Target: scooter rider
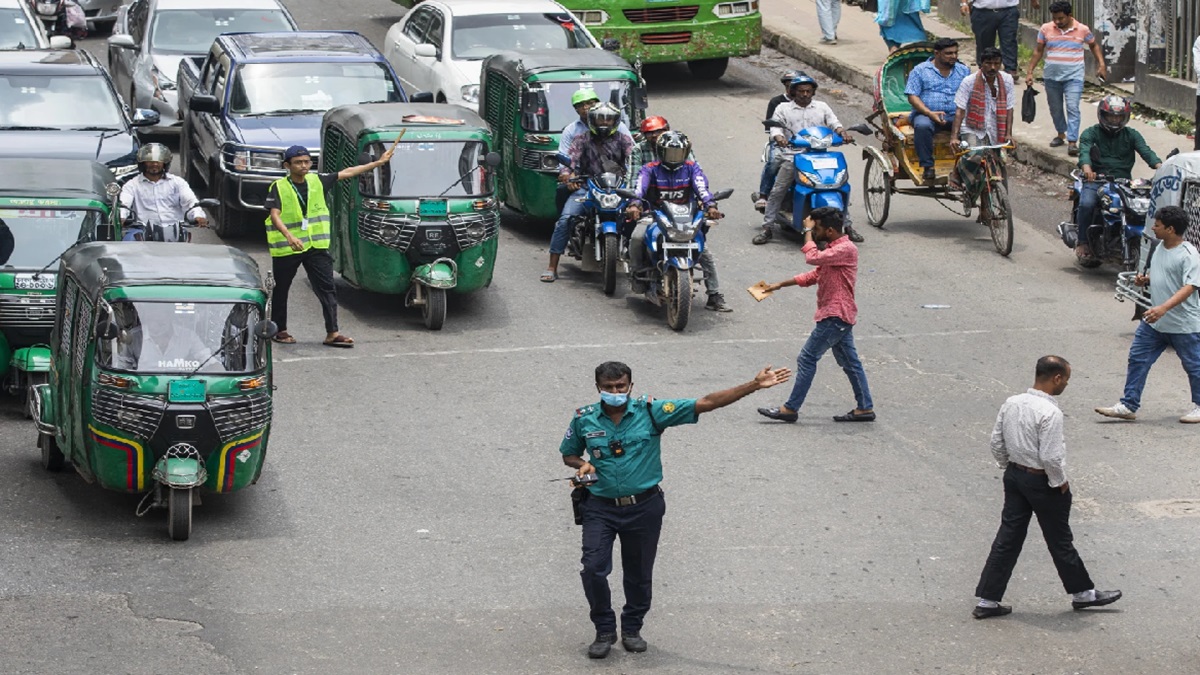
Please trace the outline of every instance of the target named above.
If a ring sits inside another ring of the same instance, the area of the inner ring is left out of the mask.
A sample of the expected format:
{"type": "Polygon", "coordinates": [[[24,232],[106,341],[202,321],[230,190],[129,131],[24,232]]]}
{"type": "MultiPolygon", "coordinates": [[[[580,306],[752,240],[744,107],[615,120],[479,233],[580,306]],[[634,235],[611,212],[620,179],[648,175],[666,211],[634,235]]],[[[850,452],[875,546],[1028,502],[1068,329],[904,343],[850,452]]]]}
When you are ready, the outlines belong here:
{"type": "Polygon", "coordinates": [[[201,227],[207,227],[207,219],[194,192],[184,179],[169,172],[173,154],[164,144],[151,143],[141,147],[136,156],[139,174],[124,185],[119,196],[121,220],[126,222],[134,215],[143,222],[167,225],[184,222],[192,222],[201,227]]]}
{"type": "Polygon", "coordinates": [[[1080,193],[1076,215],[1076,231],[1077,235],[1076,256],[1082,260],[1092,257],[1085,234],[1095,217],[1099,199],[1097,190],[1102,184],[1096,180],[1098,174],[1116,178],[1129,179],[1138,154],[1152,168],[1157,170],[1161,165],[1161,160],[1147,144],[1140,132],[1127,126],[1131,116],[1131,103],[1120,96],[1110,95],[1101,100],[1098,106],[1098,124],[1089,128],[1082,133],[1079,140],[1080,156],[1078,163],[1084,179],[1080,193]]]}
{"type": "MultiPolygon", "coordinates": [[[[778,124],[770,129],[772,138],[779,149],[776,154],[777,167],[774,182],[765,209],[762,232],[755,236],[752,242],[759,245],[767,243],[772,237],[772,228],[784,201],[790,193],[795,176],[795,167],[792,159],[796,152],[788,147],[788,139],[800,130],[815,126],[825,126],[840,134],[844,133],[844,128],[832,110],[826,103],[813,100],[818,87],[816,80],[806,75],[802,74],[792,80],[789,86],[790,101],[779,105],[770,120],[778,124]]],[[[852,242],[860,242],[864,239],[846,223],[843,229],[852,242]]]]}
{"type": "MultiPolygon", "coordinates": [[[[698,163],[691,159],[691,143],[683,133],[668,130],[657,138],[658,160],[645,164],[640,171],[635,191],[639,200],[644,199],[652,203],[661,200],[679,204],[687,204],[693,200],[699,201],[705,210],[707,219],[716,220],[722,217],[709,190],[706,176],[698,163]]],[[[706,309],[721,312],[731,312],[720,292],[715,260],[708,246],[697,260],[703,272],[708,299],[706,309]]],[[[645,225],[639,223],[630,238],[631,267],[636,271],[647,267],[644,257],[645,225]]],[[[627,208],[628,215],[636,222],[641,216],[640,201],[633,201],[627,208]]]]}
{"type": "Polygon", "coordinates": [[[565,153],[571,162],[571,168],[563,167],[559,174],[559,182],[568,185],[573,191],[569,197],[556,224],[551,239],[548,269],[539,277],[542,282],[554,282],[557,278],[557,266],[569,240],[571,221],[587,213],[587,192],[577,175],[597,175],[605,171],[605,164],[615,164],[617,173],[624,176],[633,148],[632,137],[627,133],[618,133],[621,126],[621,112],[609,103],[599,103],[588,112],[588,133],[576,135],[565,153]]]}
{"type": "MultiPolygon", "coordinates": [[[[768,144],[767,155],[760,177],[760,183],[758,191],[752,194],[752,199],[755,203],[755,208],[761,212],[765,209],[768,195],[773,185],[775,176],[778,170],[778,163],[774,160],[778,154],[776,144],[768,144]]],[[[766,114],[763,119],[771,119],[779,105],[792,99],[787,93],[792,81],[801,75],[806,74],[801,71],[787,70],[782,75],[780,80],[784,88],[784,93],[775,96],[770,99],[767,106],[766,114]]]]}

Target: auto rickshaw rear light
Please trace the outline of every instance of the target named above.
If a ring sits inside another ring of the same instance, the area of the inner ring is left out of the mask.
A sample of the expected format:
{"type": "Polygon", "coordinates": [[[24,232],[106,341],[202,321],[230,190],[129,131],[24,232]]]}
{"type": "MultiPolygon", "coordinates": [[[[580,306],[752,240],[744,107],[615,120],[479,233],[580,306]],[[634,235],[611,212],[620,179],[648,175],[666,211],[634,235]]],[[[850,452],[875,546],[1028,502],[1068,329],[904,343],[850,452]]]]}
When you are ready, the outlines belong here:
{"type": "Polygon", "coordinates": [[[494,200],[490,199],[485,199],[481,200],[476,200],[472,202],[472,208],[475,210],[486,210],[492,208],[495,204],[494,200]]]}
{"type": "Polygon", "coordinates": [[[267,377],[265,375],[257,377],[244,379],[238,381],[238,386],[241,391],[250,390],[260,388],[266,385],[267,381],[267,377]]]}
{"type": "Polygon", "coordinates": [[[98,375],[97,380],[99,384],[122,388],[131,388],[133,385],[133,381],[127,378],[102,373],[98,375]]]}
{"type": "Polygon", "coordinates": [[[364,199],[362,203],[365,208],[383,211],[390,211],[390,203],[384,200],[364,199]]]}

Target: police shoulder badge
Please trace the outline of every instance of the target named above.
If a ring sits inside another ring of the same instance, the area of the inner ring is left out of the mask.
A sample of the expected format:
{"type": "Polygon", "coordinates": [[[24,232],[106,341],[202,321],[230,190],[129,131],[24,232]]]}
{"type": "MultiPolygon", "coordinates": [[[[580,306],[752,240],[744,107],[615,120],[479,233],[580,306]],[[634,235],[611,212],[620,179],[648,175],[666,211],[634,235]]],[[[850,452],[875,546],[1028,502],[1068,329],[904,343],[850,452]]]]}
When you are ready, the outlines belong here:
{"type": "Polygon", "coordinates": [[[663,404],[662,410],[667,413],[673,413],[676,408],[675,403],[668,401],[663,404]]]}

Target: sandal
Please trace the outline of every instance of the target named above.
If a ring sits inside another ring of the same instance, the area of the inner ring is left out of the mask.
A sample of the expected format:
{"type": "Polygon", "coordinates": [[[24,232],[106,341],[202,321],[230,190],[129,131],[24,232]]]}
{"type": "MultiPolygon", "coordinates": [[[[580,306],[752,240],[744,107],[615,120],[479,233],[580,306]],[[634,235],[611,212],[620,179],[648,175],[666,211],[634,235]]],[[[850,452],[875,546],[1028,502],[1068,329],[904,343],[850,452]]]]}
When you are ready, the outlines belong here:
{"type": "Polygon", "coordinates": [[[286,331],[280,331],[272,338],[274,342],[282,344],[295,344],[296,342],[295,338],[286,331]]]}
{"type": "Polygon", "coordinates": [[[326,340],[322,343],[326,346],[344,348],[351,348],[354,346],[354,342],[351,338],[339,334],[333,338],[326,340]]]}
{"type": "Polygon", "coordinates": [[[540,277],[540,281],[548,283],[553,283],[557,278],[557,273],[552,271],[546,270],[540,277]]]}

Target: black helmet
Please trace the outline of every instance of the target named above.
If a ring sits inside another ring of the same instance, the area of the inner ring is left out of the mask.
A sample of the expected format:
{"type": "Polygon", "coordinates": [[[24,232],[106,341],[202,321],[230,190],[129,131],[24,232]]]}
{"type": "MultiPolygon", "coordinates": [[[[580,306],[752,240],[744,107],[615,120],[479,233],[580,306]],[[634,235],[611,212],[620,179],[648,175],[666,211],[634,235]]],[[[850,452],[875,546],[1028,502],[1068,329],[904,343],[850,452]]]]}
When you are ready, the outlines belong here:
{"type": "Polygon", "coordinates": [[[657,156],[662,164],[671,169],[676,169],[687,161],[691,150],[691,144],[686,135],[676,131],[668,131],[659,136],[656,145],[657,156]]]}
{"type": "Polygon", "coordinates": [[[802,74],[801,72],[793,69],[785,71],[781,74],[780,81],[783,85],[791,87],[790,86],[791,81],[802,74]]]}
{"type": "Polygon", "coordinates": [[[606,138],[616,133],[621,121],[621,112],[610,103],[601,103],[592,108],[588,113],[588,126],[591,133],[600,138],[606,138]]]}
{"type": "Polygon", "coordinates": [[[162,162],[163,166],[163,173],[169,171],[172,158],[172,153],[166,146],[160,143],[149,143],[141,147],[136,156],[137,164],[140,172],[145,170],[144,163],[152,161],[162,162]]]}
{"type": "Polygon", "coordinates": [[[1103,98],[1098,105],[1098,118],[1101,128],[1110,133],[1116,133],[1126,126],[1131,117],[1131,104],[1127,99],[1114,95],[1110,95],[1103,98]]]}
{"type": "Polygon", "coordinates": [[[818,89],[818,82],[813,78],[804,73],[799,73],[793,78],[792,78],[788,84],[788,92],[790,93],[792,89],[800,85],[808,84],[813,86],[814,92],[818,89]]]}

